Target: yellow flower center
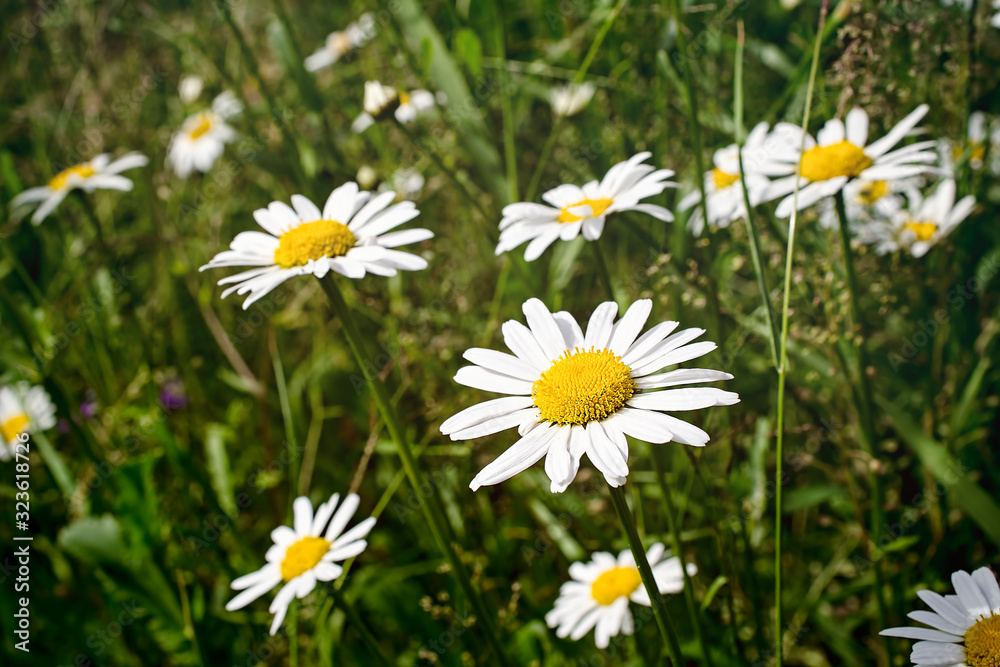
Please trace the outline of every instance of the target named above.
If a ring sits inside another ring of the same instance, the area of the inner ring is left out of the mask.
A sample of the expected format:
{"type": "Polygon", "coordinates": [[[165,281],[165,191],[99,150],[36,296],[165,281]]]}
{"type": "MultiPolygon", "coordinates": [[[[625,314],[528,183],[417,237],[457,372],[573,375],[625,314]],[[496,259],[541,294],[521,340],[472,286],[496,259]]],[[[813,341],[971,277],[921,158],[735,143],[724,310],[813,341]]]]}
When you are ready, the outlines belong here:
{"type": "Polygon", "coordinates": [[[979,619],[965,634],[964,640],[965,646],[965,662],[971,667],[1000,667],[1000,615],[992,614],[991,616],[979,619]]]}
{"type": "Polygon", "coordinates": [[[886,181],[874,181],[865,184],[859,192],[858,197],[864,205],[871,206],[887,194],[888,190],[886,181]]]}
{"type": "Polygon", "coordinates": [[[305,223],[281,235],[279,245],[274,254],[275,263],[284,268],[306,265],[310,260],[317,260],[323,257],[336,257],[345,255],[356,243],[356,238],[346,225],[332,220],[319,220],[313,222],[305,223]]]}
{"type": "Polygon", "coordinates": [[[642,582],[638,570],[633,567],[617,567],[601,574],[592,584],[592,597],[600,604],[605,606],[610,605],[621,597],[628,597],[638,589],[642,582]]]}
{"type": "Polygon", "coordinates": [[[203,113],[198,116],[199,123],[189,132],[189,136],[192,140],[196,140],[210,131],[211,127],[212,127],[211,120],[208,114],[203,113]]]}
{"type": "Polygon", "coordinates": [[[823,147],[817,146],[810,149],[803,154],[801,165],[801,175],[811,181],[822,181],[841,176],[856,177],[863,171],[872,165],[873,161],[863,153],[861,148],[845,140],[833,145],[823,147]]]}
{"type": "Polygon", "coordinates": [[[929,241],[937,229],[937,225],[932,222],[912,222],[904,225],[904,229],[912,231],[916,236],[919,241],[929,241]]]}
{"type": "Polygon", "coordinates": [[[637,387],[630,374],[631,369],[609,350],[595,350],[592,346],[590,352],[575,348],[573,352],[565,352],[532,386],[532,396],[535,406],[539,408],[543,420],[562,425],[584,425],[592,421],[602,421],[620,410],[634,394],[637,387]]]}
{"type": "Polygon", "coordinates": [[[409,104],[410,100],[410,94],[401,90],[398,94],[400,105],[404,105],[409,104]]]}
{"type": "Polygon", "coordinates": [[[739,174],[730,174],[718,168],[715,168],[711,171],[716,189],[720,190],[728,187],[739,180],[739,174]]]}
{"type": "Polygon", "coordinates": [[[328,40],[328,48],[334,53],[340,55],[344,54],[352,48],[352,44],[348,35],[344,32],[336,32],[331,35],[328,40]]]}
{"type": "Polygon", "coordinates": [[[288,547],[286,554],[281,564],[281,573],[284,581],[288,582],[313,568],[320,563],[323,556],[330,551],[331,542],[321,537],[305,537],[288,547]]]}
{"type": "Polygon", "coordinates": [[[27,415],[22,413],[11,417],[0,425],[0,436],[2,436],[3,441],[9,443],[14,441],[20,433],[25,432],[27,427],[30,423],[27,415]]]}
{"type": "Polygon", "coordinates": [[[613,199],[603,198],[594,200],[588,198],[576,203],[562,208],[560,214],[556,221],[560,223],[572,223],[583,219],[584,216],[579,216],[570,212],[569,209],[584,205],[589,205],[593,211],[591,217],[597,217],[603,214],[606,209],[613,204],[613,199]]]}
{"type": "Polygon", "coordinates": [[[93,176],[96,172],[88,163],[71,167],[62,171],[49,181],[49,187],[54,190],[59,190],[65,187],[72,176],[77,176],[84,179],[93,176]]]}
{"type": "MultiPolygon", "coordinates": [[[[970,157],[970,161],[982,161],[985,155],[986,145],[982,143],[974,143],[970,145],[971,150],[970,157]]],[[[953,148],[952,153],[953,159],[957,160],[961,158],[964,152],[964,147],[962,144],[958,144],[953,148]]]]}

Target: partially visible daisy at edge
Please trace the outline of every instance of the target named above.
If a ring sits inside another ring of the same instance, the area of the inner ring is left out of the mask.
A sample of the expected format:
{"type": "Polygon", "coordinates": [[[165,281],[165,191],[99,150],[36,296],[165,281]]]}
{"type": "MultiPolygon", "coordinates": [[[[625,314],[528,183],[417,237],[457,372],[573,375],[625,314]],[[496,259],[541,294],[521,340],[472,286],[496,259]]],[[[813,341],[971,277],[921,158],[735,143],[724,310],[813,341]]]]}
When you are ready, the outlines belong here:
{"type": "Polygon", "coordinates": [[[193,171],[208,172],[224,151],[224,145],[236,139],[236,132],[226,121],[242,112],[243,105],[231,91],[225,91],[214,99],[211,108],[189,116],[178,131],[172,136],[166,162],[180,178],[187,178],[193,171]]]}
{"type": "Polygon", "coordinates": [[[391,114],[401,123],[412,123],[419,114],[434,107],[436,102],[434,94],[426,90],[416,89],[408,92],[384,85],[377,81],[366,81],[362,112],[352,123],[352,130],[356,133],[362,132],[379,120],[386,118],[391,114]]]}
{"type": "Polygon", "coordinates": [[[133,181],[119,174],[124,171],[148,165],[148,158],[137,152],[130,152],[111,162],[109,154],[101,154],[86,162],[62,170],[44,186],[30,188],[15,196],[11,202],[11,207],[15,209],[24,204],[41,203],[32,215],[31,222],[36,225],[41,223],[65,198],[74,189],[80,189],[89,193],[99,189],[130,191],[133,187],[133,181]]]}
{"type": "MultiPolygon", "coordinates": [[[[594,553],[589,562],[574,562],[569,569],[571,580],[563,584],[553,609],[546,614],[546,622],[550,628],[557,628],[557,637],[579,640],[594,628],[596,648],[607,649],[610,639],[620,634],[631,635],[636,627],[628,602],[651,607],[649,595],[643,584],[632,553],[626,548],[616,559],[613,554],[602,552],[594,553]]],[[[674,594],[683,590],[684,578],[679,557],[663,558],[665,549],[661,543],[654,543],[646,553],[660,594],[674,594]]],[[[686,567],[688,575],[697,574],[697,567],[689,562],[686,567]]]]}
{"type": "Polygon", "coordinates": [[[918,640],[914,645],[909,659],[919,667],[995,667],[1000,659],[1000,588],[995,575],[988,567],[982,567],[971,573],[960,570],[952,574],[952,583],[956,594],[943,596],[929,590],[921,590],[916,593],[933,611],[915,611],[908,614],[909,618],[932,627],[900,627],[881,630],[880,635],[918,640]]]}
{"type": "Polygon", "coordinates": [[[221,252],[199,270],[225,267],[248,266],[255,268],[221,279],[218,284],[233,284],[222,293],[222,299],[234,292],[240,295],[250,293],[243,305],[244,310],[291,277],[311,274],[323,279],[330,270],[350,278],[359,279],[370,273],[383,276],[395,276],[398,270],[417,271],[427,267],[427,262],[419,256],[394,249],[399,246],[420,242],[434,237],[431,231],[419,228],[390,231],[420,214],[414,204],[408,200],[394,204],[395,192],[376,194],[360,191],[356,183],[350,182],[333,190],[322,211],[308,198],[297,194],[291,196],[292,208],[280,201],[272,202],[267,208],[254,210],[253,217],[265,231],[240,232],[232,242],[229,250],[221,252]]]}
{"type": "Polygon", "coordinates": [[[305,59],[305,67],[307,71],[314,72],[334,64],[349,52],[367,44],[375,35],[375,21],[370,13],[364,13],[356,21],[351,23],[343,30],[330,33],[327,37],[323,46],[305,59]]]}
{"type": "Polygon", "coordinates": [[[0,460],[8,460],[12,456],[20,434],[38,432],[53,428],[56,424],[56,409],[50,397],[42,386],[33,386],[26,382],[21,382],[14,385],[0,387],[0,460]]]}
{"type": "Polygon", "coordinates": [[[678,187],[677,183],[667,180],[675,173],[667,169],[656,170],[653,166],[642,163],[652,155],[648,152],[641,152],[627,160],[612,166],[601,181],[594,180],[581,187],[571,184],[563,184],[541,195],[548,205],[529,202],[519,202],[505,206],[499,227],[501,232],[496,251],[497,256],[529,241],[524,256],[527,261],[534,261],[556,240],[570,241],[582,233],[586,240],[594,241],[600,238],[608,215],[625,211],[636,211],[648,214],[662,221],[669,222],[673,220],[671,212],[659,205],[639,203],[643,199],[659,194],[666,188],[678,187]]]}
{"type": "Polygon", "coordinates": [[[555,115],[566,117],[575,115],[584,109],[596,92],[596,88],[590,81],[579,84],[573,83],[552,88],[549,94],[549,102],[555,115]]]}
{"type": "Polygon", "coordinates": [[[795,172],[797,163],[801,163],[797,208],[802,210],[825,198],[835,196],[852,179],[871,181],[890,181],[907,178],[936,170],[932,164],[938,160],[933,141],[925,141],[892,150],[903,138],[913,130],[930,108],[925,104],[920,106],[898,123],[884,137],[868,144],[869,118],[865,111],[857,107],[851,109],[846,116],[846,122],[836,118],[827,121],[814,140],[809,134],[805,138],[805,152],[800,154],[800,142],[795,142],[791,151],[775,158],[786,163],[787,177],[773,181],[765,196],[766,200],[784,196],[776,211],[778,218],[791,216],[796,181],[795,172]]]}
{"type": "Polygon", "coordinates": [[[334,494],[327,502],[320,505],[313,514],[313,505],[307,497],[298,497],[293,503],[293,527],[281,526],[270,532],[274,543],[265,556],[267,564],[257,571],[234,580],[231,585],[232,590],[242,591],[226,604],[226,611],[233,611],[243,608],[280,584],[284,584],[268,607],[274,616],[269,633],[274,635],[282,623],[293,598],[303,598],[313,591],[317,583],[333,581],[342,574],[343,568],[336,563],[356,556],[363,552],[367,545],[365,538],[377,520],[372,516],[343,532],[357,509],[360,501],[356,494],[347,495],[338,508],[339,494],[334,494]]]}
{"type": "Polygon", "coordinates": [[[919,258],[926,254],[931,247],[943,239],[969,216],[975,205],[975,196],[967,195],[956,203],[956,185],[954,180],[948,179],[941,182],[932,194],[925,198],[917,189],[908,191],[908,206],[897,211],[889,220],[875,221],[860,228],[861,241],[874,245],[877,254],[885,254],[904,249],[919,258]]]}
{"type": "Polygon", "coordinates": [[[705,331],[694,327],[671,334],[679,322],[661,322],[639,336],[652,310],[650,299],[635,301],[617,322],[618,305],[611,301],[600,304],[593,312],[585,333],[567,311],[551,313],[541,301],[533,297],[522,305],[528,326],[512,319],[501,326],[505,342],[514,355],[482,348],[470,348],[462,356],[474,365],[462,367],[453,378],[461,385],[510,396],[476,404],[447,419],[439,429],[453,440],[471,440],[516,427],[520,439],[477,474],[470,484],[472,491],[507,480],[545,457],[544,467],[553,493],[562,493],[575,478],[584,453],[612,487],[623,486],[629,473],[627,435],[654,444],[672,441],[702,447],[711,439],[703,429],[659,411],[686,411],[739,403],[738,393],[703,387],[663,388],[733,379],[728,372],[695,368],[658,372],[663,369],[707,354],[718,347],[712,342],[691,343],[705,331]]]}

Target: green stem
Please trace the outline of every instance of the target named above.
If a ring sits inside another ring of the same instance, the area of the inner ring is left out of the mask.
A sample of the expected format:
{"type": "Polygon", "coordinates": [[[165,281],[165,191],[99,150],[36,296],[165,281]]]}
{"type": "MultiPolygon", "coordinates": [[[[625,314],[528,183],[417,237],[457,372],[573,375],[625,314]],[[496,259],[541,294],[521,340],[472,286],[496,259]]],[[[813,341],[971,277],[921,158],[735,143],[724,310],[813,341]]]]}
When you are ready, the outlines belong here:
{"type": "Polygon", "coordinates": [[[682,667],[684,663],[678,638],[666,613],[665,600],[660,592],[649,564],[631,512],[628,507],[623,488],[609,486],[611,501],[626,535],[627,540],[650,600],[659,631],[669,651],[672,664],[676,667],[682,667]]]}
{"type": "Polygon", "coordinates": [[[478,623],[497,656],[497,662],[505,666],[510,664],[493,623],[496,615],[490,611],[474,586],[466,568],[454,548],[452,535],[435,486],[429,482],[417,467],[409,442],[393,406],[388,391],[370,363],[366,363],[365,341],[339,288],[333,278],[319,281],[329,299],[335,314],[340,321],[353,354],[369,384],[386,427],[395,445],[405,472],[438,547],[447,560],[458,582],[478,617],[478,623]],[[425,498],[419,490],[425,488],[431,489],[425,498]]]}
{"type": "Polygon", "coordinates": [[[376,658],[379,664],[388,667],[392,664],[380,648],[376,639],[362,619],[356,608],[346,598],[340,590],[331,584],[326,587],[336,603],[345,613],[352,626],[359,635],[372,656],[376,658]]]}
{"type": "Polygon", "coordinates": [[[666,454],[666,449],[652,444],[652,458],[654,470],[663,500],[673,547],[673,552],[680,562],[684,580],[684,588],[683,592],[688,611],[702,655],[703,661],[708,667],[712,667],[713,661],[703,631],[700,618],[695,601],[692,580],[686,568],[678,522],[678,515],[673,503],[671,491],[667,483],[663,464],[659,455],[666,454]]]}
{"type": "Polygon", "coordinates": [[[299,611],[299,599],[293,599],[289,605],[288,616],[289,663],[291,667],[298,667],[299,661],[298,613],[299,611]]]}
{"type": "Polygon", "coordinates": [[[276,344],[274,331],[271,330],[269,344],[279,399],[284,425],[289,457],[289,490],[291,498],[288,505],[287,518],[292,519],[292,501],[298,494],[298,477],[300,473],[299,458],[299,451],[288,391],[279,351],[276,344]]]}
{"type": "Polygon", "coordinates": [[[598,274],[602,284],[610,301],[616,301],[609,270],[601,245],[601,238],[589,243],[594,249],[595,260],[598,267],[598,274]]]}
{"type": "MultiPolygon", "coordinates": [[[[508,198],[510,202],[517,201],[518,194],[517,170],[515,140],[514,123],[510,97],[511,84],[510,75],[506,67],[501,67],[499,72],[501,105],[504,141],[504,156],[507,180],[508,198]]],[[[506,53],[504,24],[499,3],[495,0],[492,4],[495,19],[494,34],[497,56],[501,63],[506,63],[506,53]]]]}

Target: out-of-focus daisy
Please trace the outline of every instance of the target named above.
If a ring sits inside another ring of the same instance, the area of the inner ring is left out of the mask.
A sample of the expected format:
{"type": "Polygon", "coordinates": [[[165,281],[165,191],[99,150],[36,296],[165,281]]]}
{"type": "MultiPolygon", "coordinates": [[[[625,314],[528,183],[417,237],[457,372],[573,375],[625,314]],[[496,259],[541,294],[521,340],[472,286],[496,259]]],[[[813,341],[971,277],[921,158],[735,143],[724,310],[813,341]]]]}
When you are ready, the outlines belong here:
{"type": "MultiPolygon", "coordinates": [[[[739,172],[739,153],[737,143],[715,151],[713,158],[714,168],[704,174],[704,187],[707,199],[708,223],[712,228],[727,228],[731,222],[746,217],[746,209],[739,172]]],[[[788,153],[796,137],[788,129],[795,126],[782,124],[769,134],[766,121],[756,125],[748,135],[742,151],[743,163],[750,202],[753,207],[761,202],[770,182],[769,176],[787,174],[787,168],[784,164],[775,162],[772,155],[788,153]]],[[[696,236],[701,234],[705,226],[704,215],[700,206],[701,192],[697,188],[679,201],[678,210],[684,211],[696,207],[689,218],[688,226],[696,236]]]]}
{"type": "Polygon", "coordinates": [[[215,98],[210,109],[199,112],[187,118],[181,128],[173,135],[167,157],[167,163],[179,177],[184,178],[194,171],[207,172],[223,153],[225,144],[235,139],[236,131],[225,122],[240,113],[244,107],[231,91],[225,91],[215,98]]]}
{"type": "Polygon", "coordinates": [[[334,494],[327,502],[320,505],[313,515],[313,506],[307,497],[298,497],[293,504],[294,519],[293,527],[281,526],[270,533],[274,544],[266,553],[267,565],[255,572],[236,579],[231,583],[232,589],[242,591],[226,604],[226,610],[233,611],[243,608],[280,584],[284,584],[271,603],[269,611],[275,615],[269,632],[275,634],[283,621],[289,605],[294,597],[303,598],[314,590],[317,582],[329,582],[340,576],[344,569],[336,563],[361,554],[367,546],[365,538],[377,520],[373,517],[366,519],[347,531],[343,531],[359,506],[359,497],[355,494],[348,495],[338,509],[339,494],[334,494]]]}
{"type": "Polygon", "coordinates": [[[420,113],[434,107],[435,103],[435,96],[427,90],[419,89],[408,91],[402,91],[390,86],[386,86],[376,81],[366,81],[363,105],[364,112],[358,116],[352,124],[353,132],[361,133],[375,122],[393,114],[400,123],[412,123],[420,113]]]}
{"type": "Polygon", "coordinates": [[[203,79],[195,75],[188,75],[181,78],[178,88],[179,95],[181,99],[185,104],[189,104],[199,97],[203,88],[203,79]]]}
{"type": "Polygon", "coordinates": [[[652,155],[648,152],[641,152],[628,160],[614,165],[600,181],[593,180],[582,187],[570,184],[561,185],[541,195],[549,205],[525,202],[511,204],[503,208],[503,217],[499,226],[501,232],[496,254],[502,254],[530,240],[525,252],[525,260],[532,261],[541,255],[544,250],[558,239],[570,241],[581,233],[589,241],[598,240],[602,234],[607,216],[622,211],[640,211],[666,222],[673,221],[673,215],[666,209],[657,205],[640,203],[640,200],[659,194],[666,188],[677,187],[676,183],[666,180],[675,173],[666,169],[655,170],[653,166],[641,164],[652,155]]]}
{"type": "Polygon", "coordinates": [[[915,189],[908,191],[909,207],[901,209],[888,221],[874,221],[863,229],[862,240],[874,244],[877,253],[884,254],[905,248],[915,257],[921,257],[935,244],[946,236],[970,214],[975,204],[975,196],[969,195],[955,203],[956,187],[954,180],[948,178],[938,186],[934,193],[925,198],[915,189]]]}
{"type": "Polygon", "coordinates": [[[331,33],[327,36],[324,46],[305,59],[305,67],[308,71],[313,72],[336,63],[345,54],[368,43],[375,36],[375,20],[369,12],[360,16],[358,20],[348,25],[344,30],[331,33]]]}
{"type": "Polygon", "coordinates": [[[12,386],[0,387],[0,460],[10,459],[19,434],[48,430],[56,425],[55,408],[49,396],[43,387],[22,382],[12,386]]]}
{"type": "Polygon", "coordinates": [[[626,435],[652,443],[676,442],[703,447],[711,437],[702,429],[658,411],[687,411],[739,402],[738,394],[714,388],[692,387],[655,391],[663,388],[732,379],[732,375],[721,371],[688,368],[659,373],[662,369],[705,355],[718,347],[712,342],[690,343],[705,331],[690,328],[671,335],[678,322],[661,322],[640,336],[652,308],[651,300],[637,300],[616,323],[617,303],[603,302],[592,314],[585,334],[569,312],[552,313],[535,297],[522,305],[528,327],[513,319],[502,326],[505,343],[514,355],[472,347],[462,356],[475,365],[460,368],[454,381],[476,389],[511,395],[469,407],[445,421],[440,430],[454,440],[475,439],[517,426],[521,439],[481,471],[470,484],[472,490],[502,482],[533,465],[544,456],[552,492],[563,492],[575,477],[584,453],[612,486],[624,485],[629,471],[626,435]]]}
{"type": "Polygon", "coordinates": [[[388,182],[383,182],[378,189],[381,193],[389,191],[395,192],[400,199],[414,199],[418,197],[422,191],[426,181],[422,174],[414,169],[403,167],[395,171],[391,176],[388,182]]]}
{"type": "Polygon", "coordinates": [[[970,574],[961,570],[952,574],[952,581],[956,595],[940,595],[928,590],[920,590],[917,594],[933,611],[915,611],[908,614],[909,618],[932,627],[900,627],[883,630],[880,635],[919,640],[914,644],[910,657],[913,665],[931,667],[996,667],[1000,662],[1000,587],[994,574],[988,567],[982,567],[970,574]]]}
{"type": "Polygon", "coordinates": [[[587,81],[579,85],[573,84],[556,87],[551,90],[549,100],[554,113],[558,116],[570,117],[577,114],[590,102],[596,90],[595,86],[587,81]]]}
{"type": "Polygon", "coordinates": [[[11,202],[12,209],[24,204],[41,202],[31,219],[33,224],[39,224],[58,206],[73,189],[78,188],[86,192],[92,192],[98,189],[129,191],[133,188],[133,182],[119,173],[123,171],[143,166],[148,163],[148,158],[137,152],[131,152],[112,162],[108,154],[101,154],[87,162],[72,166],[61,171],[44,186],[29,188],[15,197],[11,202]]]}
{"type": "Polygon", "coordinates": [[[975,170],[982,169],[986,153],[988,136],[986,115],[980,111],[975,111],[968,117],[967,142],[954,144],[946,139],[940,139],[938,146],[943,171],[952,175],[954,168],[954,162],[960,160],[967,154],[969,167],[975,170]]]}
{"type": "MultiPolygon", "coordinates": [[[[898,181],[877,181],[851,180],[843,189],[846,215],[852,230],[861,230],[873,223],[885,223],[892,220],[903,207],[904,201],[900,193],[915,189],[915,184],[905,179],[898,181]]],[[[823,229],[838,229],[839,219],[835,204],[830,198],[819,202],[819,223],[823,229]]]]}
{"type": "MultiPolygon", "coordinates": [[[[651,602],[630,550],[623,550],[617,558],[606,552],[594,553],[590,562],[576,562],[571,565],[569,571],[572,580],[563,584],[554,608],[545,616],[548,627],[556,629],[557,637],[578,640],[594,628],[596,646],[602,649],[608,647],[610,639],[620,634],[631,635],[635,630],[629,602],[651,607],[651,602]]],[[[647,555],[659,592],[672,595],[683,590],[684,577],[678,557],[664,558],[664,545],[657,543],[648,548],[647,555]]],[[[689,576],[697,573],[697,567],[690,562],[686,567],[689,576]]]]}
{"type": "Polygon", "coordinates": [[[851,179],[871,181],[888,181],[907,178],[934,170],[931,164],[937,160],[932,141],[921,142],[891,151],[916,125],[928,111],[928,105],[921,105],[901,121],[881,139],[868,145],[869,117],[865,111],[856,107],[847,113],[846,122],[836,119],[828,120],[815,139],[806,135],[805,153],[799,154],[799,142],[794,143],[794,149],[775,158],[787,163],[787,173],[791,175],[773,182],[765,196],[769,199],[787,195],[779,205],[776,212],[779,217],[789,217],[792,212],[795,166],[801,159],[801,177],[797,203],[799,210],[809,207],[822,199],[838,194],[851,179]]]}
{"type": "Polygon", "coordinates": [[[994,15],[991,19],[991,25],[996,28],[1000,28],[1000,0],[993,0],[992,7],[995,11],[994,15]]]}
{"type": "Polygon", "coordinates": [[[267,208],[254,211],[254,218],[266,233],[253,231],[239,233],[230,245],[230,250],[219,253],[200,270],[236,266],[251,266],[255,268],[221,279],[218,284],[234,284],[222,293],[223,298],[234,292],[250,295],[243,304],[244,309],[293,276],[312,274],[321,279],[331,270],[350,278],[363,278],[367,272],[383,276],[393,276],[399,270],[420,271],[428,266],[423,258],[393,248],[433,238],[433,233],[425,229],[390,231],[420,214],[413,203],[406,201],[394,204],[395,193],[370,194],[359,190],[356,183],[350,182],[331,192],[322,211],[309,199],[301,195],[291,195],[292,208],[283,202],[273,201],[267,208]]]}

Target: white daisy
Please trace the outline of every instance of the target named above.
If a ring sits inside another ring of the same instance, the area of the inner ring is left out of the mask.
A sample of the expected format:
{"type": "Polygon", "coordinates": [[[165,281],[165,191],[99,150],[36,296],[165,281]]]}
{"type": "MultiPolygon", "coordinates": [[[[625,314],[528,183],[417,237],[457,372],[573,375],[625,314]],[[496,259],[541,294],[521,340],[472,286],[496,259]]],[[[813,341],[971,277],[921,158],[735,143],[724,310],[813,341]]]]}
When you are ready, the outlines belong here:
{"type": "Polygon", "coordinates": [[[993,0],[992,7],[995,11],[995,12],[991,19],[991,25],[996,28],[1000,28],[1000,0],[993,0]]]}
{"type": "MultiPolygon", "coordinates": [[[[851,229],[854,233],[865,234],[872,224],[876,226],[890,222],[903,208],[905,202],[901,194],[915,189],[915,184],[909,179],[894,181],[869,181],[856,179],[847,183],[843,188],[846,215],[851,229]]],[[[839,229],[839,218],[834,201],[830,199],[819,201],[819,224],[822,229],[839,229]]]]}
{"type": "Polygon", "coordinates": [[[909,618],[934,628],[902,627],[883,630],[880,635],[918,640],[909,656],[914,665],[941,667],[995,667],[1000,662],[1000,586],[990,568],[982,567],[970,574],[960,570],[951,575],[956,595],[943,596],[928,590],[920,590],[917,594],[933,611],[915,611],[908,614],[909,618]]]}
{"type": "Polygon", "coordinates": [[[425,185],[426,181],[423,175],[417,170],[405,167],[396,170],[390,177],[388,181],[380,184],[378,188],[378,192],[385,192],[392,191],[396,193],[398,198],[412,200],[417,198],[421,193],[425,185]]]}
{"type": "MultiPolygon", "coordinates": [[[[789,129],[795,127],[788,124],[781,124],[772,132],[768,133],[769,123],[761,122],[748,134],[742,153],[745,176],[751,207],[760,203],[771,182],[768,176],[787,174],[787,168],[784,164],[775,162],[772,155],[787,153],[795,139],[789,129]]],[[[715,151],[713,158],[714,169],[704,174],[704,187],[706,195],[709,225],[714,228],[727,228],[730,223],[746,216],[746,208],[739,173],[739,153],[737,143],[715,151]]],[[[689,218],[688,227],[697,237],[704,229],[704,215],[700,206],[701,192],[696,189],[678,202],[678,210],[684,211],[696,207],[689,218]]]]}
{"type": "Polygon", "coordinates": [[[598,240],[602,234],[607,216],[617,212],[634,210],[649,214],[662,221],[671,222],[674,216],[666,209],[658,205],[638,203],[643,199],[659,194],[666,188],[677,187],[676,183],[666,180],[675,173],[666,169],[654,170],[653,166],[640,164],[652,155],[648,152],[641,152],[628,160],[614,165],[600,181],[592,181],[581,187],[570,184],[561,185],[541,195],[550,206],[527,202],[514,203],[504,207],[502,219],[499,226],[501,232],[496,254],[502,254],[530,240],[525,252],[525,259],[530,262],[539,257],[546,248],[558,239],[570,241],[581,233],[589,241],[598,240]]]}
{"type": "Polygon", "coordinates": [[[254,211],[254,218],[266,233],[253,231],[239,233],[230,245],[230,250],[219,253],[201,269],[237,266],[251,266],[255,268],[221,279],[218,284],[234,284],[222,293],[223,298],[234,292],[250,295],[243,304],[244,309],[291,277],[310,274],[322,279],[331,270],[350,278],[363,278],[367,272],[383,276],[393,276],[400,270],[416,271],[428,267],[423,258],[393,248],[433,238],[433,233],[425,228],[389,232],[420,214],[413,203],[408,201],[392,204],[396,194],[392,192],[374,195],[359,190],[356,183],[350,182],[331,192],[322,212],[312,201],[301,195],[291,195],[292,208],[282,202],[272,202],[267,208],[254,211]]]}
{"type": "Polygon", "coordinates": [[[345,54],[368,43],[375,35],[375,20],[369,12],[360,16],[357,21],[350,24],[342,31],[336,31],[329,34],[323,47],[305,59],[305,68],[312,73],[335,63],[345,54]]]}
{"type": "Polygon", "coordinates": [[[244,107],[231,91],[225,91],[215,98],[211,109],[205,110],[188,117],[180,129],[173,135],[169,148],[166,162],[180,178],[185,178],[194,171],[207,172],[224,151],[224,145],[236,138],[236,131],[225,121],[239,114],[244,107]]]}
{"type": "Polygon", "coordinates": [[[586,82],[579,85],[573,84],[553,88],[550,92],[549,101],[553,111],[558,116],[568,117],[578,114],[589,103],[596,91],[595,87],[592,83],[586,82]]]}
{"type": "Polygon", "coordinates": [[[436,101],[434,95],[427,90],[419,89],[408,91],[402,91],[390,86],[386,86],[376,81],[366,81],[363,105],[364,112],[358,116],[352,124],[352,130],[356,133],[360,133],[372,125],[375,121],[384,118],[391,112],[400,123],[411,123],[417,118],[418,114],[434,107],[436,101]]]}
{"type": "Polygon", "coordinates": [[[983,167],[987,146],[988,133],[987,128],[987,117],[982,111],[975,111],[968,117],[967,142],[953,145],[948,139],[939,140],[938,148],[942,169],[945,173],[952,174],[954,170],[954,162],[960,160],[968,151],[968,165],[974,170],[978,170],[983,167]]]}
{"type": "MultiPolygon", "coordinates": [[[[651,602],[630,550],[623,550],[617,558],[606,552],[594,553],[589,563],[577,562],[571,565],[569,571],[572,580],[563,584],[553,610],[546,614],[546,622],[550,628],[557,628],[557,637],[578,640],[594,628],[596,647],[603,649],[608,647],[610,639],[620,634],[631,635],[635,629],[629,602],[651,607],[651,602]]],[[[648,548],[647,555],[659,592],[672,595],[683,590],[684,577],[678,557],[663,559],[664,545],[657,543],[648,548]]],[[[689,562],[686,567],[688,575],[697,574],[697,567],[689,562]]]]}
{"type": "Polygon", "coordinates": [[[348,495],[338,509],[339,494],[334,494],[327,502],[320,505],[313,515],[313,506],[307,497],[299,497],[293,502],[294,527],[282,526],[272,531],[271,536],[274,544],[266,553],[267,564],[259,570],[234,580],[231,585],[232,589],[242,591],[226,604],[227,611],[240,610],[284,581],[268,610],[275,615],[269,632],[275,634],[283,621],[289,605],[294,597],[303,598],[314,590],[317,582],[335,581],[344,570],[336,563],[356,556],[363,552],[367,545],[365,538],[377,520],[371,516],[344,533],[344,530],[359,506],[359,497],[355,494],[348,495]]]}
{"type": "Polygon", "coordinates": [[[915,257],[922,257],[935,244],[945,237],[970,214],[975,205],[975,196],[969,195],[955,203],[956,187],[954,180],[948,178],[938,186],[934,193],[925,198],[915,189],[908,192],[909,206],[901,209],[888,220],[873,221],[864,228],[862,239],[875,245],[875,250],[879,255],[906,249],[915,257]]]}
{"type": "Polygon", "coordinates": [[[928,111],[928,105],[921,105],[880,139],[868,145],[869,116],[862,109],[855,107],[847,114],[846,123],[838,119],[828,120],[815,139],[806,135],[805,152],[800,155],[800,142],[795,142],[792,150],[775,157],[779,161],[786,162],[787,177],[774,181],[764,197],[770,199],[788,195],[779,205],[776,212],[779,217],[789,217],[792,212],[795,166],[801,159],[801,177],[797,203],[799,211],[841,191],[850,180],[855,178],[868,181],[889,181],[906,178],[936,170],[929,164],[937,160],[932,141],[919,142],[890,152],[916,125],[928,111]]]}
{"type": "Polygon", "coordinates": [[[473,347],[462,356],[475,365],[460,368],[454,381],[472,388],[511,395],[472,406],[443,422],[441,432],[455,440],[475,439],[517,426],[521,439],[476,475],[470,486],[473,490],[505,481],[545,457],[545,470],[551,481],[551,492],[563,492],[576,475],[584,452],[612,486],[624,485],[629,471],[627,435],[651,443],[675,442],[703,447],[711,438],[705,431],[677,418],[657,411],[684,411],[738,403],[738,394],[713,388],[657,389],[733,378],[728,372],[687,368],[660,373],[656,371],[708,354],[718,346],[712,342],[689,343],[704,333],[703,329],[687,329],[669,336],[679,323],[671,321],[659,323],[640,336],[652,308],[651,300],[637,300],[616,323],[617,304],[605,301],[592,314],[585,334],[569,312],[551,313],[541,301],[532,297],[522,306],[528,326],[512,319],[502,326],[505,343],[514,355],[473,347]]]}
{"type": "Polygon", "coordinates": [[[56,409],[45,389],[40,386],[32,386],[25,382],[10,386],[0,387],[0,460],[10,459],[19,434],[43,431],[54,427],[56,423],[56,409]]]}
{"type": "Polygon", "coordinates": [[[199,97],[203,88],[203,79],[196,75],[187,75],[181,78],[178,87],[179,98],[186,104],[191,103],[199,97]]]}
{"type": "Polygon", "coordinates": [[[87,162],[64,169],[49,181],[47,185],[28,189],[16,196],[11,202],[11,206],[17,208],[20,204],[42,202],[31,218],[32,224],[39,224],[53,211],[75,187],[89,193],[99,189],[130,191],[133,187],[132,181],[119,174],[123,171],[143,166],[148,163],[148,158],[136,152],[131,152],[112,162],[108,154],[101,154],[87,162]]]}

